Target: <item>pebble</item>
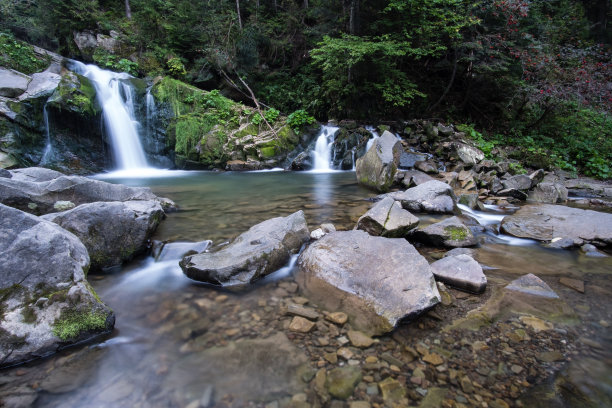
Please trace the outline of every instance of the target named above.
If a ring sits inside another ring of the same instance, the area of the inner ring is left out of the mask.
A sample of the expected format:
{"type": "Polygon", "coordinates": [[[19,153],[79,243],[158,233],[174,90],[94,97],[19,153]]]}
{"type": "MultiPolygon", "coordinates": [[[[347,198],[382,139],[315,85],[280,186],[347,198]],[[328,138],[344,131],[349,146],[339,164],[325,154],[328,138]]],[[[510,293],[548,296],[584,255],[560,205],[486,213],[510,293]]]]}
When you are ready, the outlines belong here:
{"type": "Polygon", "coordinates": [[[546,362],[551,362],[560,361],[564,359],[563,354],[557,351],[550,351],[546,352],[537,353],[536,358],[541,361],[546,362]]]}
{"type": "Polygon", "coordinates": [[[342,347],[337,350],[337,355],[347,361],[351,359],[354,355],[354,354],[350,349],[343,347],[342,347]]]}
{"type": "Polygon", "coordinates": [[[345,313],[341,312],[333,312],[335,313],[330,313],[325,316],[326,319],[331,322],[336,324],[341,325],[345,324],[348,320],[348,316],[345,313]]]}
{"type": "Polygon", "coordinates": [[[371,406],[369,402],[365,401],[353,401],[349,403],[349,408],[371,408],[371,406]]]}
{"type": "Polygon", "coordinates": [[[406,391],[399,382],[391,377],[389,377],[384,380],[378,383],[378,385],[384,401],[386,402],[397,401],[401,399],[406,395],[406,391]]]}
{"type": "Polygon", "coordinates": [[[368,364],[373,364],[378,362],[378,358],[375,356],[368,356],[367,358],[366,356],[365,362],[368,364]]]}
{"type": "Polygon", "coordinates": [[[523,367],[520,366],[516,364],[515,364],[510,367],[511,371],[516,374],[519,374],[524,370],[523,367]]]}
{"type": "Polygon", "coordinates": [[[220,295],[215,298],[215,300],[218,304],[219,303],[225,302],[228,298],[228,296],[226,295],[220,295]]]}
{"type": "Polygon", "coordinates": [[[554,327],[552,324],[536,317],[530,316],[521,316],[519,319],[522,323],[532,328],[537,332],[549,330],[553,329],[554,327]]]}
{"type": "Polygon", "coordinates": [[[461,378],[460,383],[461,388],[465,394],[470,394],[474,392],[474,387],[472,383],[468,377],[466,376],[465,376],[461,378]]]}
{"type": "Polygon", "coordinates": [[[374,342],[372,338],[361,332],[353,330],[349,330],[347,335],[352,345],[356,347],[363,348],[367,348],[371,346],[374,342]]]}
{"type": "Polygon", "coordinates": [[[579,292],[580,293],[585,293],[584,281],[580,280],[563,277],[564,278],[560,278],[559,283],[560,283],[565,286],[575,290],[579,292]]]}
{"type": "Polygon", "coordinates": [[[303,333],[307,333],[311,331],[315,327],[315,323],[307,319],[300,316],[295,316],[292,320],[289,326],[289,330],[296,332],[303,333]]]}
{"type": "Polygon", "coordinates": [[[336,364],[338,360],[338,356],[336,353],[330,352],[332,353],[325,353],[323,356],[323,358],[332,364],[336,364]]]}
{"type": "Polygon", "coordinates": [[[319,314],[313,309],[305,307],[300,305],[294,304],[289,304],[287,308],[287,313],[294,315],[303,317],[312,320],[316,320],[319,318],[319,314]]]}
{"type": "Polygon", "coordinates": [[[319,345],[324,347],[329,345],[330,343],[328,338],[323,337],[319,337],[317,340],[319,344],[319,345]]]}
{"type": "Polygon", "coordinates": [[[430,353],[432,354],[427,354],[422,358],[423,360],[424,361],[433,365],[436,366],[443,364],[444,362],[443,358],[439,355],[435,353],[430,353]]]}
{"type": "Polygon", "coordinates": [[[347,337],[346,336],[342,336],[337,338],[337,341],[339,345],[343,346],[349,343],[349,341],[347,337]]]}

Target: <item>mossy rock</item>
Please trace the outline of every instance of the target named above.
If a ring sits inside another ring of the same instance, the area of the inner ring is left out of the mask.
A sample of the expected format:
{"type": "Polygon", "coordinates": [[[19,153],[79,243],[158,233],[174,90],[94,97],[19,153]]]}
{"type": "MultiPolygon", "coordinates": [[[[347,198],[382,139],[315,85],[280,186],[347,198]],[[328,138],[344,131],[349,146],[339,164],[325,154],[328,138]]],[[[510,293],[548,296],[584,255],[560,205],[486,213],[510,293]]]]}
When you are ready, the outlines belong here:
{"type": "Polygon", "coordinates": [[[96,116],[100,114],[101,110],[96,98],[96,91],[93,85],[89,79],[81,75],[71,72],[67,72],[62,78],[58,86],[48,102],[53,107],[61,111],[65,110],[73,112],[83,116],[96,116]]]}

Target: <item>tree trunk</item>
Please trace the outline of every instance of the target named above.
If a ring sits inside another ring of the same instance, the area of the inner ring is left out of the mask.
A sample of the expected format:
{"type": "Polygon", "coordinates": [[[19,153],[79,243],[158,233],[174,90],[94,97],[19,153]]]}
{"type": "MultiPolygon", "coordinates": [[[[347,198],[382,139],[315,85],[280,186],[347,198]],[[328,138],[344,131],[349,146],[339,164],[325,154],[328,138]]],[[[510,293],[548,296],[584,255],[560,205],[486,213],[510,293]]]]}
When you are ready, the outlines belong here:
{"type": "Polygon", "coordinates": [[[303,3],[303,7],[304,9],[308,9],[309,5],[308,0],[304,0],[303,3]]]}
{"type": "Polygon", "coordinates": [[[358,20],[359,4],[359,0],[351,0],[350,4],[349,19],[349,33],[352,35],[356,34],[358,30],[358,20]]]}
{"type": "Polygon", "coordinates": [[[242,29],[242,23],[241,18],[240,5],[239,0],[236,0],[237,15],[238,17],[239,28],[242,29]]]}
{"type": "Polygon", "coordinates": [[[130,5],[129,0],[125,0],[125,11],[127,19],[130,19],[130,21],[132,17],[131,13],[131,9],[130,5]]]}

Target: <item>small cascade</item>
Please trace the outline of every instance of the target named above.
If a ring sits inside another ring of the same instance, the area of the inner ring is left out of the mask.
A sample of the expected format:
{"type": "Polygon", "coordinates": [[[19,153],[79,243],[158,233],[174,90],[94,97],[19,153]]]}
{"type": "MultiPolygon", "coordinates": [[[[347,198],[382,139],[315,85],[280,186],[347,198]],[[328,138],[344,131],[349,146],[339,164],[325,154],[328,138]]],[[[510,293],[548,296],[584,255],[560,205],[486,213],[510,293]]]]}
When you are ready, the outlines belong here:
{"type": "Polygon", "coordinates": [[[40,165],[44,165],[48,163],[52,159],[53,155],[53,149],[51,144],[50,129],[49,114],[48,116],[47,104],[45,103],[43,110],[43,117],[45,128],[46,140],[46,144],[41,161],[40,160],[40,165]]]}
{"type": "Polygon", "coordinates": [[[331,166],[332,147],[334,140],[334,135],[340,129],[337,127],[325,125],[321,129],[316,141],[314,153],[314,162],[313,171],[318,172],[328,172],[333,170],[331,166]]]}
{"type": "Polygon", "coordinates": [[[122,80],[132,78],[127,73],[117,73],[105,70],[93,65],[87,65],[74,61],[73,66],[74,70],[92,81],[97,93],[97,97],[103,112],[105,131],[111,143],[118,170],[141,170],[149,168],[141,142],[139,134],[140,124],[135,118],[135,114],[132,89],[129,84],[122,80]]]}
{"type": "Polygon", "coordinates": [[[372,134],[372,138],[369,139],[366,146],[366,153],[371,148],[374,143],[374,141],[380,137],[379,133],[377,132],[373,126],[367,126],[364,128],[372,134]]]}
{"type": "Polygon", "coordinates": [[[147,137],[150,138],[153,134],[155,130],[155,121],[157,113],[157,109],[153,95],[150,93],[149,89],[146,94],[146,100],[145,98],[146,108],[146,129],[147,137]]]}

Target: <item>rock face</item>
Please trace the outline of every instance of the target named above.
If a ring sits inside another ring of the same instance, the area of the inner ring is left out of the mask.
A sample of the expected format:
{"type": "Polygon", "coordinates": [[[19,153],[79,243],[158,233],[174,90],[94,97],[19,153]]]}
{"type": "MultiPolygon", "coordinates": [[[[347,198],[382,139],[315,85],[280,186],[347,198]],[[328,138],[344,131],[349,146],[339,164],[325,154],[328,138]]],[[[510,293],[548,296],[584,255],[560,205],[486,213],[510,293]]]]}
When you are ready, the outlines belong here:
{"type": "Polygon", "coordinates": [[[91,261],[91,270],[101,270],[120,265],[134,256],[146,250],[147,242],[159,224],[164,215],[161,205],[155,201],[130,201],[126,202],[100,202],[85,204],[64,212],[49,214],[41,217],[57,224],[76,235],[87,248],[91,261]]]}
{"type": "Polygon", "coordinates": [[[468,255],[459,255],[446,257],[431,264],[431,269],[436,279],[454,287],[474,293],[482,293],[486,288],[487,280],[480,265],[472,258],[468,255]]]}
{"type": "Polygon", "coordinates": [[[4,97],[13,98],[17,97],[24,93],[32,79],[31,77],[13,70],[0,67],[0,96],[4,97]]]}
{"type": "Polygon", "coordinates": [[[405,239],[394,239],[370,236],[363,231],[356,230],[331,233],[311,245],[303,252],[298,261],[299,268],[296,279],[301,288],[312,301],[331,311],[341,311],[348,314],[352,328],[370,335],[380,335],[391,331],[401,319],[413,317],[440,302],[440,297],[434,279],[427,261],[405,239]]]}
{"type": "Polygon", "coordinates": [[[476,245],[477,241],[469,228],[463,224],[458,217],[451,217],[439,222],[428,226],[422,229],[415,231],[412,235],[414,239],[434,246],[453,247],[467,247],[476,245]]]}
{"type": "Polygon", "coordinates": [[[22,169],[13,171],[13,178],[0,178],[0,203],[34,214],[44,214],[55,211],[54,206],[57,201],[70,201],[76,205],[100,201],[116,201],[149,200],[160,201],[164,207],[175,205],[168,200],[156,197],[149,188],[137,187],[131,187],[109,183],[79,176],[65,176],[60,173],[49,170],[22,169]],[[28,177],[34,181],[27,181],[28,177]]]}
{"type": "Polygon", "coordinates": [[[356,160],[356,174],[358,183],[380,192],[384,192],[388,191],[394,181],[394,177],[398,167],[400,155],[402,151],[401,144],[394,135],[386,130],[381,137],[375,140],[372,146],[363,157],[356,160]]]}
{"type": "Polygon", "coordinates": [[[0,367],[15,364],[53,353],[61,347],[111,330],[114,324],[114,314],[97,297],[85,279],[85,274],[90,265],[86,248],[74,235],[54,224],[13,208],[0,204],[0,305],[4,314],[0,324],[0,367]]]}
{"type": "Polygon", "coordinates": [[[419,185],[402,192],[392,193],[388,195],[395,200],[401,202],[402,207],[410,211],[436,213],[454,213],[456,206],[456,198],[452,188],[448,185],[440,181],[434,180],[419,185]]]}
{"type": "Polygon", "coordinates": [[[390,237],[404,237],[408,235],[409,231],[416,227],[419,223],[419,219],[409,212],[401,207],[400,203],[387,196],[381,201],[377,203],[365,214],[359,218],[357,225],[357,229],[363,230],[369,233],[370,235],[390,237]]]}
{"type": "Polygon", "coordinates": [[[528,196],[528,200],[533,202],[553,204],[562,203],[566,201],[568,197],[568,191],[566,187],[562,184],[557,182],[553,183],[547,182],[542,182],[537,185],[534,189],[529,192],[528,196]]]}
{"type": "Polygon", "coordinates": [[[559,238],[567,242],[566,246],[580,246],[586,243],[590,243],[600,247],[612,245],[612,214],[580,209],[557,205],[543,204],[545,205],[526,205],[513,214],[504,218],[501,224],[501,230],[506,233],[521,238],[529,238],[545,242],[549,242],[559,238]]]}
{"type": "Polygon", "coordinates": [[[216,252],[204,253],[188,256],[182,259],[180,265],[186,275],[192,279],[222,286],[231,286],[248,284],[277,270],[287,263],[292,253],[298,252],[303,243],[309,240],[310,236],[303,211],[299,211],[286,217],[279,217],[268,220],[254,226],[239,236],[229,245],[216,252]]]}

